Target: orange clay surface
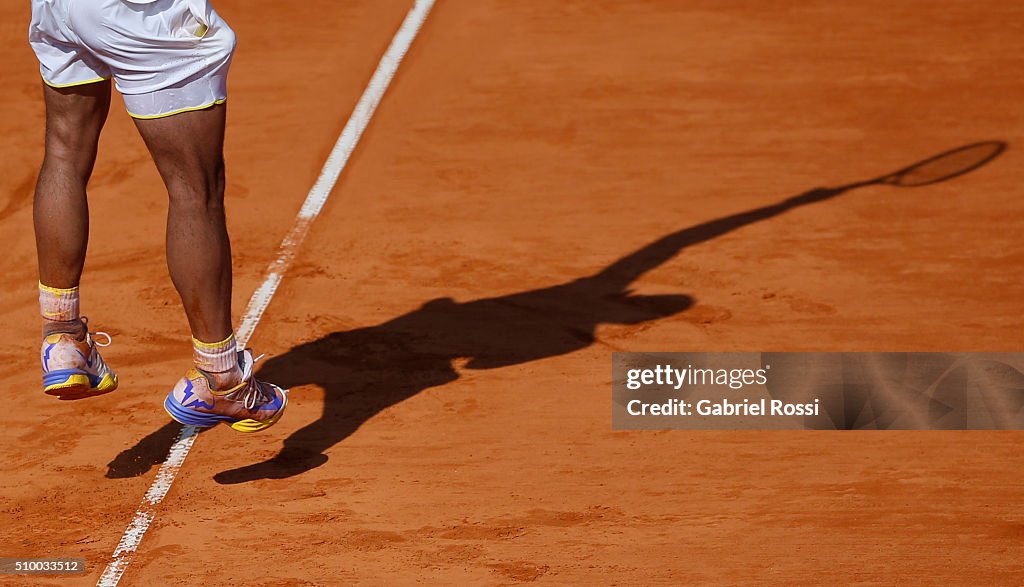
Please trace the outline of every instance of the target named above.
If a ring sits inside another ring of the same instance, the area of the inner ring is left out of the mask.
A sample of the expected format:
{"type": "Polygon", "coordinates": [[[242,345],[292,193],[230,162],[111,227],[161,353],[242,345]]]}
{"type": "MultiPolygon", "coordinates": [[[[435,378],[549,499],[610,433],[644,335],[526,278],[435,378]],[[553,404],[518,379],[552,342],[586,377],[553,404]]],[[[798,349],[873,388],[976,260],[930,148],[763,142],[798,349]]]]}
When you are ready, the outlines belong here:
{"type": "MultiPolygon", "coordinates": [[[[1021,584],[1024,580],[1024,462],[1020,432],[618,432],[610,430],[612,350],[1019,351],[1024,341],[1023,221],[1024,8],[1017,0],[832,2],[440,0],[251,342],[265,359],[262,376],[292,388],[292,406],[277,427],[252,437],[221,427],[201,435],[124,578],[122,585],[553,584],[1021,584]],[[870,179],[947,149],[982,140],[1005,140],[1010,149],[986,167],[944,183],[919,188],[865,187],[668,249],[653,242],[674,232],[806,192],[870,179]],[[621,259],[615,276],[586,279],[621,259]]],[[[91,187],[92,236],[83,287],[83,311],[115,340],[104,356],[120,371],[121,390],[89,400],[59,401],[40,392],[31,194],[42,151],[43,111],[36,65],[26,40],[28,1],[0,5],[0,46],[5,82],[0,98],[0,321],[0,390],[0,555],[86,557],[89,574],[70,578],[0,578],[2,584],[91,585],[97,580],[176,433],[159,404],[189,362],[188,330],[163,262],[165,193],[133,126],[116,97],[91,187]]],[[[232,74],[227,151],[230,227],[235,248],[235,315],[242,311],[411,1],[325,0],[287,4],[216,0],[241,40],[232,74]]]]}

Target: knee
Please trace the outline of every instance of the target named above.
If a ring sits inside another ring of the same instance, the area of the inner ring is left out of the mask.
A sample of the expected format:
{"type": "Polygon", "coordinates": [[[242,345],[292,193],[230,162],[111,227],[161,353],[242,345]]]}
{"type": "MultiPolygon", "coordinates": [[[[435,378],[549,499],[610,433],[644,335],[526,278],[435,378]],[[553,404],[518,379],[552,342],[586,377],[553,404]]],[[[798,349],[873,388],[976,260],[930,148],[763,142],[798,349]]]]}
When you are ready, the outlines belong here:
{"type": "Polygon", "coordinates": [[[83,140],[82,137],[52,133],[47,136],[44,159],[44,167],[60,169],[73,173],[86,181],[89,177],[96,159],[97,151],[97,145],[83,140]]]}
{"type": "Polygon", "coordinates": [[[183,173],[167,181],[167,186],[169,201],[172,206],[193,208],[223,212],[225,184],[225,175],[223,161],[214,168],[205,172],[183,173]]]}

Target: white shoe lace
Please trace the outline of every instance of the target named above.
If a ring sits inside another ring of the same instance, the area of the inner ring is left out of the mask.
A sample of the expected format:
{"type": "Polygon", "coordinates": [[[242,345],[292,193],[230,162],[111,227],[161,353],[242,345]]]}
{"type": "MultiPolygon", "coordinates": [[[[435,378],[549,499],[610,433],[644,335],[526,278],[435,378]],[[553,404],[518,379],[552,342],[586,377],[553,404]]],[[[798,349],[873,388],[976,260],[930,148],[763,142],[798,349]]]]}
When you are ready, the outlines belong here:
{"type": "Polygon", "coordinates": [[[108,333],[101,331],[92,332],[88,331],[89,319],[85,316],[81,316],[79,319],[86,330],[89,337],[89,340],[97,346],[106,347],[110,346],[112,342],[112,338],[108,333]],[[100,335],[106,338],[105,344],[95,340],[95,336],[100,335]]]}
{"type": "Polygon", "coordinates": [[[95,332],[90,332],[89,334],[96,346],[102,347],[104,348],[110,346],[112,342],[112,337],[108,333],[100,331],[95,332]],[[96,340],[95,337],[100,334],[106,338],[106,342],[102,343],[96,340]]]}
{"type": "MultiPolygon", "coordinates": [[[[92,368],[98,373],[102,375],[110,372],[111,371],[98,351],[93,350],[91,356],[92,368]]],[[[112,337],[106,332],[98,331],[100,332],[90,332],[89,335],[90,340],[95,346],[104,347],[110,346],[112,342],[112,337]],[[102,335],[106,340],[105,344],[95,339],[96,335],[102,335]]]]}
{"type": "Polygon", "coordinates": [[[232,394],[240,393],[244,407],[248,410],[254,410],[257,406],[272,402],[277,397],[272,388],[268,390],[263,387],[266,386],[273,388],[274,386],[256,380],[252,372],[252,367],[257,362],[263,358],[266,354],[261,354],[258,356],[254,357],[252,365],[250,365],[247,373],[248,377],[243,387],[232,394]]]}
{"type": "MultiPolygon", "coordinates": [[[[87,340],[91,346],[97,346],[103,348],[110,346],[112,342],[112,337],[108,333],[100,331],[92,332],[88,332],[88,318],[83,315],[80,319],[87,332],[87,340]],[[95,339],[96,336],[101,336],[105,338],[107,342],[101,342],[95,339]]],[[[90,357],[89,361],[93,370],[102,375],[107,374],[111,372],[109,368],[99,353],[93,349],[90,353],[90,357]]]]}

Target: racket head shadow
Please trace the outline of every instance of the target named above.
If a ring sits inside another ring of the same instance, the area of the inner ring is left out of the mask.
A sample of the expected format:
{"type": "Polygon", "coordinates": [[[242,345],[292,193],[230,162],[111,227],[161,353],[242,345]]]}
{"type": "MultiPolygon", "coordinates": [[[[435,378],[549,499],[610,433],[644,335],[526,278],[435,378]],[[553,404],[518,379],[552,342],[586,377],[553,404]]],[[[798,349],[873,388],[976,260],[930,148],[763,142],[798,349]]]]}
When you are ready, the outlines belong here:
{"type": "Polygon", "coordinates": [[[1007,143],[1000,141],[983,141],[962,146],[939,154],[911,165],[875,181],[901,187],[919,187],[943,182],[969,173],[987,164],[1002,154],[1007,148],[1007,143]]]}

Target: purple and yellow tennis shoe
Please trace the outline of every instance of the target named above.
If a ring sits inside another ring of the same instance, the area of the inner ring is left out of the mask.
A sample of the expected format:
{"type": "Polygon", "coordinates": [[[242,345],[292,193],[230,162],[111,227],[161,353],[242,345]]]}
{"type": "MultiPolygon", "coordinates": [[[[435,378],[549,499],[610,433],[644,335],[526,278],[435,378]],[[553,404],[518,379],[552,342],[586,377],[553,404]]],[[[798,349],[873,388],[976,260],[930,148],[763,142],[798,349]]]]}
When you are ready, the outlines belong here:
{"type": "Polygon", "coordinates": [[[71,334],[57,333],[44,337],[40,353],[43,374],[43,389],[45,393],[68,399],[105,393],[116,390],[118,383],[117,377],[100,355],[98,347],[108,347],[112,339],[106,332],[86,333],[84,340],[79,341],[71,334]],[[99,343],[92,337],[98,334],[106,338],[106,343],[99,343]]]}
{"type": "Polygon", "coordinates": [[[275,424],[281,417],[287,404],[287,391],[273,384],[256,380],[253,376],[253,365],[261,356],[254,359],[250,349],[238,352],[243,375],[241,384],[225,390],[214,390],[206,376],[193,366],[165,398],[164,406],[171,418],[182,424],[200,427],[211,427],[221,423],[227,424],[236,431],[248,433],[261,431],[275,424]]]}

